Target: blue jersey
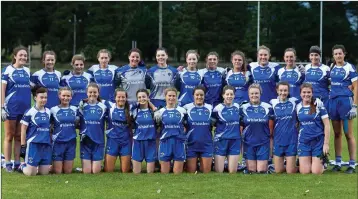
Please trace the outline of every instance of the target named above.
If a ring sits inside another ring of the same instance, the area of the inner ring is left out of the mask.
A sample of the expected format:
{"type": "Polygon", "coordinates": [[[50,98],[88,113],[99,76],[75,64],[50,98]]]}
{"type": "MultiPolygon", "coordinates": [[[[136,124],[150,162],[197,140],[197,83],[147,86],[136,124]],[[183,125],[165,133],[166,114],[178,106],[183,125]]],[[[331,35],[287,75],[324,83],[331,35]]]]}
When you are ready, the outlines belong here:
{"type": "Polygon", "coordinates": [[[11,65],[8,65],[2,74],[2,84],[6,84],[5,97],[5,105],[10,114],[24,114],[25,111],[31,107],[31,100],[30,77],[30,70],[26,67],[19,68],[17,69],[11,65]]]}
{"type": "Polygon", "coordinates": [[[106,137],[119,139],[125,141],[129,140],[130,136],[129,135],[130,131],[125,112],[125,108],[118,108],[116,104],[106,100],[106,104],[108,108],[108,122],[106,134],[108,136],[106,137]]]}
{"type": "Polygon", "coordinates": [[[78,106],[81,100],[87,98],[87,95],[86,90],[90,82],[93,82],[93,76],[88,73],[84,72],[80,75],[76,75],[71,72],[71,73],[62,77],[61,80],[60,85],[63,87],[67,86],[72,89],[73,94],[72,99],[70,103],[71,105],[78,106]]]}
{"type": "Polygon", "coordinates": [[[80,118],[80,134],[83,134],[87,136],[94,142],[98,144],[104,144],[104,128],[107,109],[106,104],[105,106],[104,101],[100,102],[95,103],[97,104],[80,103],[79,109],[78,113],[80,118]]]}
{"type": "Polygon", "coordinates": [[[299,71],[298,67],[296,67],[293,69],[287,69],[284,67],[279,69],[277,74],[280,82],[285,82],[289,83],[289,92],[291,97],[300,98],[300,87],[303,82],[305,76],[299,71]]]}
{"type": "Polygon", "coordinates": [[[355,66],[351,64],[346,62],[343,66],[339,66],[335,65],[331,70],[330,76],[331,78],[331,87],[330,98],[334,98],[338,96],[349,96],[349,97],[353,96],[353,92],[347,87],[353,82],[358,80],[358,74],[357,74],[355,66]]]}
{"type": "Polygon", "coordinates": [[[51,144],[50,133],[50,118],[51,114],[49,109],[45,107],[45,110],[41,111],[40,111],[35,107],[33,107],[26,111],[21,121],[22,124],[27,126],[26,135],[26,142],[29,143],[36,143],[51,144]]]}
{"type": "Polygon", "coordinates": [[[242,111],[241,111],[245,127],[243,131],[243,141],[247,144],[253,146],[258,146],[270,142],[270,135],[269,122],[273,117],[273,111],[271,105],[262,101],[259,105],[252,105],[249,103],[242,105],[242,111]]]}
{"type": "Polygon", "coordinates": [[[215,132],[214,141],[218,141],[224,139],[239,139],[241,138],[240,123],[240,108],[239,104],[235,103],[232,106],[228,107],[222,103],[216,106],[213,111],[213,117],[216,121],[216,127],[215,132]]]}
{"type": "Polygon", "coordinates": [[[278,83],[277,72],[280,67],[280,65],[276,63],[269,62],[267,66],[261,66],[256,62],[253,63],[250,63],[251,75],[252,73],[254,83],[256,83],[260,84],[261,88],[262,88],[261,101],[268,103],[271,99],[275,99],[277,97],[276,86],[277,81],[278,83]]]}
{"type": "Polygon", "coordinates": [[[177,69],[173,67],[168,65],[167,67],[163,68],[156,65],[152,67],[147,71],[146,83],[146,87],[150,89],[150,99],[155,101],[152,101],[153,104],[158,107],[163,104],[160,104],[160,101],[164,102],[165,98],[164,91],[165,89],[170,87],[174,87],[177,74],[177,69]]]}
{"type": "Polygon", "coordinates": [[[208,143],[212,143],[211,122],[212,110],[212,106],[208,104],[204,104],[204,106],[197,106],[193,103],[191,103],[184,106],[187,112],[187,121],[188,125],[187,136],[187,144],[193,148],[195,151],[195,149],[200,150],[204,148],[207,144],[208,143]]]}
{"type": "Polygon", "coordinates": [[[222,90],[224,81],[223,74],[225,73],[225,69],[217,66],[216,70],[208,70],[207,68],[198,70],[199,73],[202,78],[202,83],[205,88],[206,88],[205,103],[210,104],[213,106],[215,106],[221,102],[222,100],[222,90]]]}
{"type": "Polygon", "coordinates": [[[56,107],[52,107],[50,111],[51,111],[52,120],[54,124],[54,131],[52,135],[52,139],[53,143],[56,142],[66,142],[76,138],[76,133],[75,122],[77,114],[77,107],[73,106],[70,106],[66,108],[62,108],[58,106],[54,106],[56,107]]]}
{"type": "Polygon", "coordinates": [[[277,144],[282,146],[286,146],[292,144],[297,143],[298,133],[296,126],[297,122],[296,105],[297,99],[295,98],[289,98],[286,102],[282,102],[278,99],[272,99],[270,102],[272,106],[274,115],[274,120],[275,124],[274,129],[274,144],[277,144]]]}
{"type": "Polygon", "coordinates": [[[51,108],[59,104],[60,102],[58,95],[58,91],[60,86],[61,74],[58,70],[54,70],[54,72],[48,72],[43,69],[40,70],[33,73],[30,79],[33,86],[37,85],[43,87],[47,88],[48,92],[47,93],[47,98],[48,98],[47,102],[46,107],[51,108]]]}
{"type": "Polygon", "coordinates": [[[309,141],[313,140],[312,139],[324,134],[324,125],[322,119],[327,118],[328,118],[327,110],[323,107],[325,106],[316,107],[316,113],[310,114],[309,115],[310,110],[310,106],[304,106],[303,107],[302,102],[297,105],[296,109],[299,122],[299,136],[298,141],[303,143],[309,141]]]}
{"type": "Polygon", "coordinates": [[[252,76],[250,71],[242,72],[235,72],[232,70],[230,70],[227,74],[225,80],[226,80],[226,84],[234,87],[235,89],[235,97],[234,102],[240,104],[245,101],[249,101],[248,92],[248,87],[251,85],[252,81],[252,76]]]}
{"type": "Polygon", "coordinates": [[[105,100],[109,100],[113,102],[114,102],[115,81],[114,80],[115,76],[115,72],[118,67],[114,65],[108,65],[108,67],[104,69],[100,68],[101,67],[97,64],[88,69],[88,73],[90,73],[93,77],[94,81],[100,86],[100,97],[105,100]]]}
{"type": "Polygon", "coordinates": [[[130,65],[126,65],[119,68],[116,71],[116,81],[119,87],[121,87],[127,92],[128,96],[127,100],[131,103],[135,103],[137,101],[136,96],[136,92],[140,89],[144,89],[146,88],[145,81],[146,73],[147,69],[144,67],[131,67],[130,65]]]}
{"type": "Polygon", "coordinates": [[[193,93],[195,87],[201,84],[202,79],[200,75],[197,71],[190,71],[184,70],[183,72],[179,72],[179,76],[176,81],[177,81],[176,86],[177,88],[180,92],[179,101],[179,105],[182,106],[194,102],[193,93]]]}
{"type": "Polygon", "coordinates": [[[162,140],[167,138],[174,137],[174,136],[185,141],[186,137],[184,133],[184,119],[186,112],[186,111],[183,107],[169,108],[164,107],[155,112],[155,120],[160,122],[161,128],[161,135],[160,139],[162,140]]]}
{"type": "Polygon", "coordinates": [[[153,112],[149,109],[141,109],[138,107],[134,107],[132,110],[132,116],[134,120],[135,124],[134,128],[133,139],[138,140],[155,140],[156,138],[156,132],[153,112]]]}
{"type": "Polygon", "coordinates": [[[306,83],[310,83],[312,85],[313,89],[313,96],[316,98],[324,99],[329,97],[329,88],[330,82],[329,84],[330,72],[330,68],[322,63],[320,66],[313,66],[309,64],[305,66],[305,78],[304,82],[306,83]]]}

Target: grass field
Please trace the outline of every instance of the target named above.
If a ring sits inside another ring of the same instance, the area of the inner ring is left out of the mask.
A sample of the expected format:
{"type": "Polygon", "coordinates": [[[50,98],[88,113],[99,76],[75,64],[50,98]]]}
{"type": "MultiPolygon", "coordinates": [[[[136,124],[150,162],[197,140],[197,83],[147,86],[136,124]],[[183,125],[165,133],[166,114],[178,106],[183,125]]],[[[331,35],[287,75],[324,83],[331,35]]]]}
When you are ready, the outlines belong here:
{"type": "MultiPolygon", "coordinates": [[[[331,198],[357,198],[357,175],[349,175],[342,173],[333,173],[326,171],[322,176],[296,174],[292,175],[282,174],[261,175],[257,174],[251,175],[247,175],[240,173],[231,175],[227,173],[219,174],[213,172],[209,174],[189,174],[185,173],[180,175],[169,174],[165,175],[159,173],[149,174],[144,173],[140,175],[119,173],[118,168],[116,173],[102,173],[94,175],[86,175],[79,173],[70,174],[27,177],[19,173],[7,173],[2,170],[2,194],[3,198],[92,198],[223,198],[331,198]]],[[[345,139],[343,139],[343,160],[348,162],[348,157],[346,143],[345,139]]],[[[331,135],[330,154],[330,158],[334,160],[333,135],[331,135]]],[[[80,167],[80,158],[75,158],[75,167],[80,167]]],[[[355,120],[355,135],[357,139],[357,120],[355,120]]],[[[2,142],[4,133],[2,129],[2,142]]]]}

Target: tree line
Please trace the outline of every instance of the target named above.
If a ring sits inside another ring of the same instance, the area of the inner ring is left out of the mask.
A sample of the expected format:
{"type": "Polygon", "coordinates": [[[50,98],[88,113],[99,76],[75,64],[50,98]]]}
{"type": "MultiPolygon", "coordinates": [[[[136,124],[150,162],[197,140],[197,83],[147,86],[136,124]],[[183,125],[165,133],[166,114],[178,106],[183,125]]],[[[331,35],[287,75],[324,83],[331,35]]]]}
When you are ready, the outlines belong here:
{"type": "MultiPolygon", "coordinates": [[[[59,62],[67,62],[72,58],[73,38],[73,16],[76,15],[77,22],[76,53],[84,53],[88,61],[95,61],[97,52],[100,48],[106,48],[111,51],[114,60],[127,60],[127,52],[132,46],[132,40],[137,41],[137,47],[142,49],[144,61],[154,61],[155,51],[158,46],[158,11],[159,7],[158,2],[49,2],[35,2],[24,1],[20,2],[1,2],[2,30],[2,47],[5,51],[5,59],[10,55],[13,48],[20,44],[26,46],[40,41],[44,50],[53,50],[57,53],[59,62]]],[[[255,59],[256,55],[257,19],[257,2],[182,2],[162,2],[163,8],[163,46],[167,48],[170,56],[175,58],[177,62],[183,61],[184,54],[189,49],[197,49],[202,56],[199,60],[204,60],[204,55],[211,51],[216,51],[221,55],[220,59],[226,61],[230,60],[230,53],[237,49],[242,50],[250,59],[255,59]]],[[[320,2],[261,2],[260,33],[260,43],[269,47],[273,56],[282,61],[284,49],[290,47],[296,48],[299,61],[308,60],[308,51],[311,45],[319,45],[320,2]]],[[[329,2],[325,1],[323,12],[323,57],[331,57],[331,49],[334,44],[344,44],[348,52],[347,58],[355,63],[358,58],[358,52],[356,48],[358,44],[358,2],[329,2]]]]}

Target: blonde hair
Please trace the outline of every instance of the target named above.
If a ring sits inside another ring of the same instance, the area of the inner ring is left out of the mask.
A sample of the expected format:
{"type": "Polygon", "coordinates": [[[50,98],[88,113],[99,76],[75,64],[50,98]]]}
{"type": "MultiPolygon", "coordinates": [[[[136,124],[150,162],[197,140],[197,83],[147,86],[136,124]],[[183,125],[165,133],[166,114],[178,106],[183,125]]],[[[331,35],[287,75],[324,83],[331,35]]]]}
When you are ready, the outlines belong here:
{"type": "Polygon", "coordinates": [[[257,51],[257,54],[260,50],[264,50],[268,51],[268,54],[270,54],[270,50],[267,46],[263,45],[259,46],[259,47],[257,51]]]}
{"type": "Polygon", "coordinates": [[[260,85],[261,84],[254,83],[250,85],[248,89],[249,92],[249,90],[254,88],[259,89],[261,95],[262,93],[262,89],[260,85]]]}
{"type": "Polygon", "coordinates": [[[178,92],[176,88],[172,87],[168,87],[170,88],[166,88],[164,91],[165,97],[168,93],[168,92],[172,91],[176,93],[177,96],[177,92],[178,92]]]}
{"type": "Polygon", "coordinates": [[[58,91],[58,95],[60,95],[62,91],[70,91],[72,97],[73,95],[73,91],[70,89],[72,88],[70,88],[66,86],[67,87],[60,87],[58,91]]]}
{"type": "Polygon", "coordinates": [[[83,61],[84,64],[85,58],[84,56],[80,54],[77,54],[73,56],[71,62],[73,66],[74,62],[78,60],[83,61]]]}
{"type": "Polygon", "coordinates": [[[102,53],[107,53],[109,58],[111,59],[111,54],[109,50],[105,49],[100,49],[102,50],[99,50],[97,54],[97,58],[99,58],[101,52],[102,53]]]}
{"type": "Polygon", "coordinates": [[[200,57],[197,51],[195,50],[188,50],[186,53],[186,58],[187,58],[189,54],[195,54],[198,60],[199,60],[200,57]]]}

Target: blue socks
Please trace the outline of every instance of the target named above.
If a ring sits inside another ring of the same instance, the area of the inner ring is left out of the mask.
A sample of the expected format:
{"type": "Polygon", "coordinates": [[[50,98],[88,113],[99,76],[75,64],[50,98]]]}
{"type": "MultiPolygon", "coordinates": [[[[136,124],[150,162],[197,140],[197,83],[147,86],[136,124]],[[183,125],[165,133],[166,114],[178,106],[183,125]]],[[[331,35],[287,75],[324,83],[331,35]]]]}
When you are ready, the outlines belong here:
{"type": "Polygon", "coordinates": [[[355,160],[350,160],[349,163],[349,167],[355,168],[355,163],[356,165],[355,160]]]}
{"type": "Polygon", "coordinates": [[[336,165],[340,167],[341,167],[341,163],[342,157],[340,156],[336,156],[336,165]]]}

